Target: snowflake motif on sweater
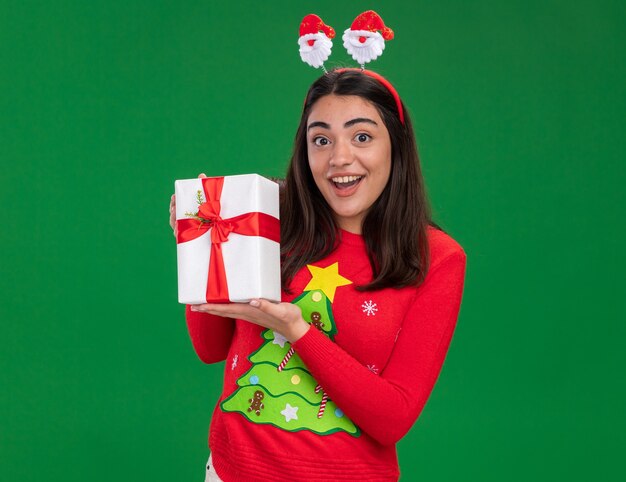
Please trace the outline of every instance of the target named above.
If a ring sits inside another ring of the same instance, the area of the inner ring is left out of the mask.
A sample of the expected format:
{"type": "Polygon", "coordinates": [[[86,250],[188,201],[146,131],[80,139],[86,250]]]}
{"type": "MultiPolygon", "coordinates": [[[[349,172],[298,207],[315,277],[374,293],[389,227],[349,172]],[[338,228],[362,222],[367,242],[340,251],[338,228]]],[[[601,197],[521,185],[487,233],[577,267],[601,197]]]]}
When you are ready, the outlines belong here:
{"type": "Polygon", "coordinates": [[[361,307],[362,307],[363,313],[366,313],[368,317],[369,316],[375,316],[378,309],[377,304],[372,301],[373,300],[368,300],[363,303],[361,307]]]}

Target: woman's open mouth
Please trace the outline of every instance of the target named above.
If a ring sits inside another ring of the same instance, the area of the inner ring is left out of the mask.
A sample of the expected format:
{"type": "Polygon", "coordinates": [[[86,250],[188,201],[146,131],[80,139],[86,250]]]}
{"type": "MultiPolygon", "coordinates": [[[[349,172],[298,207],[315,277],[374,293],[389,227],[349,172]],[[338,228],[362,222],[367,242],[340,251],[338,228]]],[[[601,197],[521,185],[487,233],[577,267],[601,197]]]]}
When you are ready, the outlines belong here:
{"type": "Polygon", "coordinates": [[[349,197],[356,193],[359,188],[361,183],[366,176],[351,175],[349,176],[336,176],[329,179],[333,191],[335,196],[342,197],[349,197]]]}
{"type": "Polygon", "coordinates": [[[362,180],[363,176],[344,176],[340,177],[336,177],[330,178],[335,187],[340,190],[345,190],[355,186],[362,180]]]}

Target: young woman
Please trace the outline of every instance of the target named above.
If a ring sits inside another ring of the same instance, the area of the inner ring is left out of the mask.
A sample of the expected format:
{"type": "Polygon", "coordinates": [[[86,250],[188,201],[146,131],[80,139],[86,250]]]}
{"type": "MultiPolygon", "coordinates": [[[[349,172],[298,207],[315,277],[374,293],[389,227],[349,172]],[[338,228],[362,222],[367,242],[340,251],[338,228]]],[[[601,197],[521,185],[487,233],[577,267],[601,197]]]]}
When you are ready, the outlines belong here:
{"type": "Polygon", "coordinates": [[[223,393],[214,411],[209,438],[211,457],[206,480],[241,481],[397,481],[399,473],[395,444],[405,435],[419,416],[437,379],[455,327],[462,296],[466,259],[462,247],[432,222],[424,188],[411,121],[394,88],[374,72],[343,68],[323,75],[308,90],[289,169],[281,191],[281,236],[283,303],[253,300],[248,304],[206,304],[187,307],[186,317],[191,340],[198,355],[206,364],[226,360],[223,393]]]}

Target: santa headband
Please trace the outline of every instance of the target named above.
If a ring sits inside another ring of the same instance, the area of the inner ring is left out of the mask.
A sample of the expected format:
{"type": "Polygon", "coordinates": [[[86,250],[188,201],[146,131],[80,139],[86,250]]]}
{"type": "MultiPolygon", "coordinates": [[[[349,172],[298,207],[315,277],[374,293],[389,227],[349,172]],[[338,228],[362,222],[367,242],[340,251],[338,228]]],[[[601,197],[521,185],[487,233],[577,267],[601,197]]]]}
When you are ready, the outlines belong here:
{"type": "MultiPolygon", "coordinates": [[[[351,71],[359,71],[368,76],[375,79],[385,86],[395,99],[400,121],[404,126],[404,114],[400,97],[392,84],[379,74],[370,70],[365,70],[365,64],[379,57],[385,48],[385,41],[395,38],[392,30],[384,25],[382,18],[375,11],[369,10],[357,16],[350,27],[344,31],[342,38],[344,46],[350,55],[360,64],[361,68],[346,68],[338,69],[337,72],[351,71]]],[[[306,63],[315,68],[321,67],[327,73],[324,63],[330,55],[332,47],[331,39],[335,37],[335,29],[325,24],[319,16],[310,13],[304,17],[300,26],[300,36],[298,41],[301,59],[306,63]]]]}

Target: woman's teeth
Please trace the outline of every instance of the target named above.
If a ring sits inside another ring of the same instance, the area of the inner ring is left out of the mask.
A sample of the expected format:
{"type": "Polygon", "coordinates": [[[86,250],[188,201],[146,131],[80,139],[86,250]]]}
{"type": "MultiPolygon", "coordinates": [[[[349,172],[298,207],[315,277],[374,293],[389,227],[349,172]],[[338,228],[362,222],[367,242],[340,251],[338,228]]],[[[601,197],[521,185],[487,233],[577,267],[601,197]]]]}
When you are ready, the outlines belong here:
{"type": "Polygon", "coordinates": [[[357,181],[363,177],[364,176],[345,176],[341,177],[333,177],[331,180],[336,184],[345,184],[357,181]]]}
{"type": "Polygon", "coordinates": [[[361,176],[344,176],[340,177],[335,177],[331,178],[332,182],[335,183],[336,186],[340,188],[346,187],[350,187],[357,183],[363,177],[361,176]]]}

